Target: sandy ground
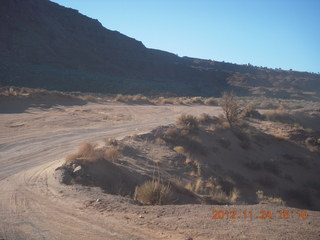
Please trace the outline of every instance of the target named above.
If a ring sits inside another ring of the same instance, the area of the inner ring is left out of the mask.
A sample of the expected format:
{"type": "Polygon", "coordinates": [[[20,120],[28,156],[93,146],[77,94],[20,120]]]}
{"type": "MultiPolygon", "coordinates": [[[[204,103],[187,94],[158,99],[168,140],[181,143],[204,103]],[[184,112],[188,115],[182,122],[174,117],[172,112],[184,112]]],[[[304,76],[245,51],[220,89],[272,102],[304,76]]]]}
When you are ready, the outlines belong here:
{"type": "Polygon", "coordinates": [[[76,186],[61,186],[55,178],[54,170],[60,165],[67,154],[74,152],[80,143],[87,141],[98,143],[107,137],[122,138],[126,136],[147,132],[158,126],[173,123],[177,116],[182,113],[191,113],[197,115],[204,112],[217,115],[222,112],[218,107],[198,106],[158,106],[144,105],[104,104],[91,103],[80,106],[54,106],[38,108],[30,108],[20,113],[2,113],[0,119],[0,239],[139,239],[320,239],[320,213],[316,211],[308,211],[309,216],[306,220],[298,219],[297,209],[270,205],[239,205],[235,206],[201,205],[157,206],[139,206],[131,203],[131,200],[102,193],[99,189],[76,186]],[[237,211],[236,219],[212,219],[212,211],[237,211]],[[272,212],[272,218],[262,219],[257,218],[262,210],[272,212]],[[288,210],[290,214],[290,219],[279,219],[279,210],[288,210]],[[243,211],[252,211],[253,219],[244,219],[243,211]]]}

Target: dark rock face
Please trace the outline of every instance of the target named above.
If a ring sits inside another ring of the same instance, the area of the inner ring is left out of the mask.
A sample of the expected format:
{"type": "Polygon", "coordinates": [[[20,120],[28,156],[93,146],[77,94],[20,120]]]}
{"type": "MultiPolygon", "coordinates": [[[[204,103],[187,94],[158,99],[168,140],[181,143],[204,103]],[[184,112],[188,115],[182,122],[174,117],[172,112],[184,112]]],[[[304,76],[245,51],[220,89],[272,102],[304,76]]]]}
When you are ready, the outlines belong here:
{"type": "Polygon", "coordinates": [[[237,91],[244,94],[252,92],[252,88],[262,87],[267,89],[254,90],[264,94],[274,87],[285,87],[289,85],[297,89],[306,88],[320,90],[319,75],[284,71],[278,71],[226,63],[189,58],[181,58],[173,54],[158,50],[148,49],[140,42],[115,31],[104,28],[98,21],[85,16],[75,10],[63,7],[47,0],[1,0],[0,9],[0,85],[9,85],[35,87],[58,90],[132,94],[139,93],[147,94],[172,93],[178,95],[219,95],[223,91],[233,88],[237,91]],[[279,83],[279,78],[288,80],[279,83]]]}

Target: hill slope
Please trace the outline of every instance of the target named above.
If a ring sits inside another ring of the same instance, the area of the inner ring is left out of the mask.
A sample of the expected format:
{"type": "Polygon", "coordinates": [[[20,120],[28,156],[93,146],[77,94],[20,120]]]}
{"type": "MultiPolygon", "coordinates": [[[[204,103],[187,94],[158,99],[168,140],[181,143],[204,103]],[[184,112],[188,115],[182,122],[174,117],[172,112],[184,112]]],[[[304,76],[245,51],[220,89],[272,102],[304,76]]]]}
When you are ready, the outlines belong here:
{"type": "Polygon", "coordinates": [[[147,48],[140,42],[115,31],[104,28],[98,21],[82,15],[76,10],[63,7],[47,0],[2,0],[0,8],[0,77],[1,85],[10,85],[34,87],[70,91],[84,91],[108,93],[132,93],[157,94],[167,92],[179,95],[219,95],[223,91],[233,88],[241,94],[258,94],[273,95],[283,97],[303,97],[303,91],[320,92],[320,75],[300,72],[274,70],[184,57],[182,58],[167,52],[147,48]]]}

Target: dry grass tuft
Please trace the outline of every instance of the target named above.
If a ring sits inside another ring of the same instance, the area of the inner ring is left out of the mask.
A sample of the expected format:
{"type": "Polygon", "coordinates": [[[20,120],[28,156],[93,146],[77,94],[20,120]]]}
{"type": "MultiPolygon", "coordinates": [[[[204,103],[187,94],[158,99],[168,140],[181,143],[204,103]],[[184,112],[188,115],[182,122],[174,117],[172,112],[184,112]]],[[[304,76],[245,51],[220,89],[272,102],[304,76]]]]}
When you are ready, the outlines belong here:
{"type": "Polygon", "coordinates": [[[199,129],[199,122],[197,118],[195,116],[187,114],[182,114],[182,115],[178,117],[176,121],[176,125],[180,128],[185,129],[191,131],[195,131],[199,129]]]}
{"type": "Polygon", "coordinates": [[[265,118],[269,121],[282,122],[282,123],[293,124],[296,122],[293,116],[288,111],[281,109],[279,110],[270,110],[264,113],[265,118]]]}
{"type": "Polygon", "coordinates": [[[232,204],[236,202],[239,197],[240,193],[237,189],[233,187],[227,192],[223,190],[222,186],[217,183],[216,179],[214,180],[205,180],[200,177],[198,177],[195,182],[188,182],[185,186],[186,189],[193,192],[203,196],[208,197],[216,202],[223,204],[232,204]]]}
{"type": "Polygon", "coordinates": [[[204,102],[205,105],[217,106],[218,104],[218,103],[215,98],[211,97],[204,100],[204,102]]]}
{"type": "Polygon", "coordinates": [[[258,204],[259,203],[265,204],[268,203],[279,205],[285,205],[286,203],[285,201],[280,198],[276,197],[273,197],[265,196],[263,191],[259,190],[256,192],[258,204]]]}
{"type": "Polygon", "coordinates": [[[106,146],[118,146],[118,141],[114,138],[106,138],[105,141],[104,140],[106,146]]]}
{"type": "Polygon", "coordinates": [[[72,163],[79,157],[77,153],[73,153],[73,154],[68,155],[65,159],[66,164],[71,164],[72,163]]]}
{"type": "Polygon", "coordinates": [[[83,143],[79,148],[78,153],[77,151],[78,158],[79,158],[84,161],[89,162],[94,162],[100,159],[101,157],[101,153],[99,150],[95,149],[95,146],[90,143],[86,142],[88,143],[83,143]]]}
{"type": "Polygon", "coordinates": [[[153,180],[152,181],[148,181],[143,184],[144,185],[138,186],[137,187],[136,186],[134,199],[144,204],[151,205],[160,205],[169,204],[171,200],[172,194],[171,186],[163,184],[159,181],[153,180]]]}
{"type": "Polygon", "coordinates": [[[87,142],[80,145],[80,146],[77,153],[72,154],[68,155],[65,159],[66,164],[70,165],[71,164],[72,164],[76,161],[80,161],[84,163],[92,163],[96,162],[100,160],[104,160],[112,162],[116,162],[118,160],[119,154],[121,148],[118,146],[112,146],[107,149],[103,148],[97,148],[92,144],[87,142]]]}
{"type": "Polygon", "coordinates": [[[210,116],[210,115],[206,113],[202,113],[198,118],[199,123],[202,124],[218,124],[220,123],[220,119],[214,116],[210,116]]]}
{"type": "Polygon", "coordinates": [[[165,141],[173,142],[173,143],[178,141],[181,137],[181,133],[178,129],[174,128],[169,128],[165,130],[163,134],[163,137],[165,141]]]}
{"type": "Polygon", "coordinates": [[[166,145],[166,143],[163,139],[159,138],[156,138],[154,141],[155,144],[160,145],[164,145],[162,146],[166,145]]]}
{"type": "Polygon", "coordinates": [[[104,159],[108,161],[115,162],[118,160],[119,156],[119,148],[117,147],[113,147],[111,148],[106,150],[104,154],[104,159]]]}
{"type": "Polygon", "coordinates": [[[185,150],[183,146],[177,146],[173,148],[174,151],[182,155],[186,154],[185,153],[185,150]]]}
{"type": "Polygon", "coordinates": [[[264,118],[266,117],[258,112],[253,104],[250,104],[248,105],[243,109],[241,113],[241,117],[248,118],[254,118],[262,120],[266,119],[264,118]]]}

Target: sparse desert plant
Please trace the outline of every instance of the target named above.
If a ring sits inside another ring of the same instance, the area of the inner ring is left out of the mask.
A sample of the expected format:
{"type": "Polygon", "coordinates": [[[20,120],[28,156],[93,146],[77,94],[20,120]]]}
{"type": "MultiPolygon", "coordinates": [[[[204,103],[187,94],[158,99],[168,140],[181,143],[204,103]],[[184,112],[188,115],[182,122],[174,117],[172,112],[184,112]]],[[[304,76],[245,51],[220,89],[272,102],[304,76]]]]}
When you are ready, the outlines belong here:
{"type": "Polygon", "coordinates": [[[210,123],[211,119],[211,116],[210,115],[206,113],[202,113],[199,117],[198,119],[199,123],[203,124],[210,123]]]}
{"type": "Polygon", "coordinates": [[[283,122],[281,123],[293,124],[295,123],[295,119],[294,119],[293,115],[292,115],[287,111],[282,109],[280,110],[270,110],[264,113],[265,118],[270,121],[283,122]]]}
{"type": "Polygon", "coordinates": [[[233,127],[235,126],[239,123],[241,110],[237,103],[236,98],[235,100],[235,95],[232,91],[231,93],[224,92],[221,99],[221,106],[224,112],[225,117],[232,128],[233,127]]]}
{"type": "Polygon", "coordinates": [[[210,115],[206,113],[202,113],[198,118],[199,123],[204,124],[212,124],[210,123],[215,124],[220,123],[220,119],[214,116],[210,116],[210,115]]]}
{"type": "Polygon", "coordinates": [[[135,200],[136,200],[144,204],[151,205],[161,205],[170,203],[170,202],[172,195],[172,190],[170,186],[162,183],[160,181],[154,180],[150,180],[152,181],[148,181],[141,185],[136,187],[134,196],[135,200]]]}
{"type": "Polygon", "coordinates": [[[253,104],[250,104],[248,105],[242,110],[241,115],[242,117],[249,118],[254,118],[262,120],[266,119],[264,118],[266,117],[258,112],[253,104]]]}
{"type": "Polygon", "coordinates": [[[217,104],[217,102],[215,98],[211,97],[210,98],[206,98],[204,101],[204,104],[207,105],[216,106],[217,104]]]}
{"type": "Polygon", "coordinates": [[[94,152],[95,148],[94,145],[88,142],[81,144],[78,151],[78,155],[79,155],[84,158],[88,158],[92,156],[93,154],[94,156],[94,152]]]}
{"type": "Polygon", "coordinates": [[[184,162],[186,165],[191,164],[192,163],[192,159],[189,157],[187,157],[184,162]]]}
{"type": "Polygon", "coordinates": [[[198,130],[199,126],[199,122],[197,118],[195,116],[188,114],[183,114],[179,116],[176,121],[177,126],[183,129],[189,130],[190,131],[194,131],[198,130]]]}
{"type": "Polygon", "coordinates": [[[106,138],[104,141],[106,146],[118,146],[118,141],[114,138],[106,138]]]}
{"type": "Polygon", "coordinates": [[[154,141],[155,144],[162,145],[166,145],[166,143],[163,139],[159,138],[156,138],[154,141]]]}
{"type": "Polygon", "coordinates": [[[112,146],[106,149],[104,148],[98,148],[96,147],[92,144],[88,142],[81,144],[77,152],[77,153],[72,154],[68,155],[65,159],[66,164],[70,165],[74,163],[75,161],[79,161],[83,163],[92,163],[96,162],[100,160],[104,160],[108,161],[113,162],[117,161],[121,147],[117,146],[112,146]]]}
{"type": "Polygon", "coordinates": [[[203,186],[203,182],[201,178],[198,178],[196,181],[194,188],[194,192],[198,193],[202,191],[203,186]]]}
{"type": "Polygon", "coordinates": [[[107,149],[104,154],[104,159],[108,161],[115,162],[118,160],[119,156],[119,148],[117,147],[114,147],[107,149]]]}
{"type": "Polygon", "coordinates": [[[307,137],[305,140],[306,147],[307,147],[309,151],[314,152],[316,152],[320,150],[320,141],[319,141],[320,139],[316,139],[315,137],[307,137]]]}
{"type": "MultiPolygon", "coordinates": [[[[74,160],[78,159],[79,160],[85,162],[94,162],[104,157],[100,149],[96,149],[94,145],[88,142],[85,143],[81,144],[79,148],[77,153],[73,156],[77,156],[74,160]]],[[[70,159],[70,157],[67,157],[67,159],[70,159]]]]}
{"type": "Polygon", "coordinates": [[[123,102],[128,101],[128,97],[124,95],[120,94],[117,94],[115,98],[113,99],[116,101],[118,101],[123,102]]]}
{"type": "Polygon", "coordinates": [[[211,194],[211,198],[216,201],[223,204],[234,204],[237,200],[238,199],[240,194],[238,190],[235,188],[233,188],[228,195],[227,193],[226,193],[220,189],[221,190],[217,189],[217,190],[212,192],[211,194]]]}
{"type": "Polygon", "coordinates": [[[256,192],[258,204],[259,203],[265,204],[268,203],[279,205],[286,205],[286,202],[279,197],[271,197],[264,195],[264,192],[260,190],[259,190],[256,192]]]}
{"type": "Polygon", "coordinates": [[[178,153],[184,155],[185,154],[185,150],[183,146],[176,146],[176,148],[175,146],[173,150],[178,153]]]}
{"type": "Polygon", "coordinates": [[[74,154],[69,154],[65,159],[66,164],[70,164],[74,162],[79,156],[77,153],[72,153],[74,154]]]}
{"type": "Polygon", "coordinates": [[[197,178],[197,179],[194,183],[190,182],[188,182],[185,186],[186,189],[193,192],[200,194],[204,193],[205,183],[201,178],[197,178]]]}
{"type": "Polygon", "coordinates": [[[181,137],[181,133],[179,129],[173,128],[169,128],[165,130],[163,134],[163,138],[166,142],[167,141],[174,143],[178,141],[181,137]]]}

